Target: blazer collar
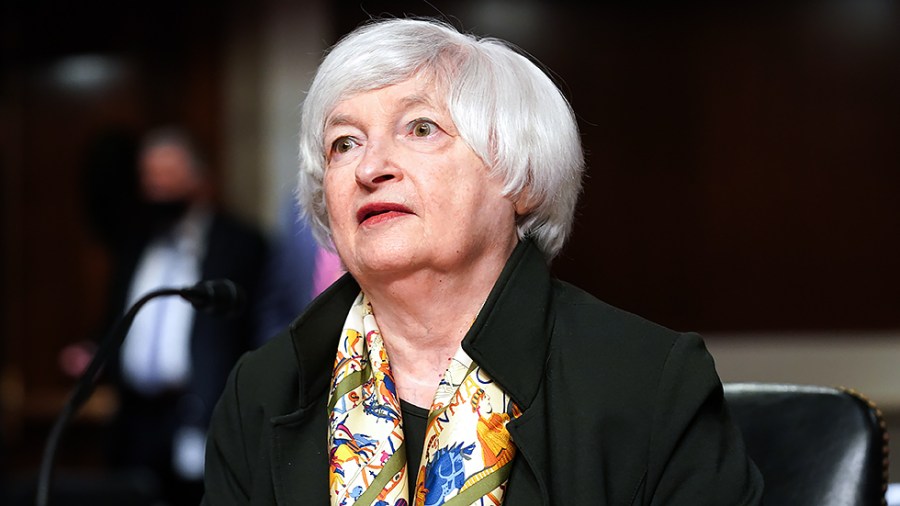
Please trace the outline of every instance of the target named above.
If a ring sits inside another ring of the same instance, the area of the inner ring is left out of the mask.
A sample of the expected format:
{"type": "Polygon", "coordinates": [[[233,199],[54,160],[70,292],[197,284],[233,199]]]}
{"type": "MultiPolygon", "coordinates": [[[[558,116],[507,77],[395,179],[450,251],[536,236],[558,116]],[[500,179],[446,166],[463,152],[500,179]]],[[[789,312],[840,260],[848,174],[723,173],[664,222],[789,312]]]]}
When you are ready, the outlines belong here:
{"type": "Polygon", "coordinates": [[[519,244],[512,254],[474,324],[461,344],[472,359],[493,378],[516,403],[524,413],[506,425],[521,455],[514,462],[509,479],[510,487],[507,492],[510,504],[534,506],[551,504],[546,476],[549,476],[546,417],[535,401],[544,377],[554,319],[551,308],[553,283],[543,255],[530,240],[519,244]]]}
{"type": "MultiPolygon", "coordinates": [[[[515,484],[515,503],[532,505],[549,504],[546,476],[547,449],[542,443],[546,433],[545,421],[539,410],[527,411],[534,401],[544,375],[552,325],[551,299],[552,281],[542,254],[530,240],[525,240],[515,248],[473,325],[463,340],[462,346],[472,359],[503,387],[524,413],[509,426],[524,460],[514,465],[509,481],[515,484]]],[[[347,312],[361,288],[348,273],[320,295],[290,327],[298,366],[299,386],[298,410],[273,419],[273,465],[277,475],[274,483],[278,504],[289,504],[290,498],[315,496],[325,503],[328,489],[320,485],[326,479],[314,473],[299,479],[292,470],[296,455],[309,455],[311,468],[327,469],[327,449],[324,445],[324,437],[297,437],[310,431],[301,427],[325,427],[324,400],[340,335],[347,312]]]]}
{"type": "Polygon", "coordinates": [[[511,255],[476,320],[463,341],[462,346],[472,359],[496,381],[501,385],[523,411],[528,409],[535,397],[543,377],[549,342],[549,331],[552,325],[550,309],[552,282],[544,256],[529,239],[519,243],[511,255]]]}
{"type": "MultiPolygon", "coordinates": [[[[519,243],[511,255],[474,323],[463,340],[462,346],[472,359],[495,379],[524,411],[531,405],[543,376],[549,340],[547,336],[551,325],[550,309],[552,282],[543,255],[530,239],[519,243]]],[[[299,372],[299,407],[304,408],[314,403],[327,389],[339,338],[347,312],[360,289],[353,277],[346,273],[314,301],[307,310],[290,326],[299,372]]]]}
{"type": "Polygon", "coordinates": [[[311,303],[307,310],[289,326],[298,366],[299,386],[299,408],[304,409],[315,403],[325,392],[330,381],[334,361],[340,336],[350,307],[360,291],[360,287],[349,273],[344,275],[311,303]]]}

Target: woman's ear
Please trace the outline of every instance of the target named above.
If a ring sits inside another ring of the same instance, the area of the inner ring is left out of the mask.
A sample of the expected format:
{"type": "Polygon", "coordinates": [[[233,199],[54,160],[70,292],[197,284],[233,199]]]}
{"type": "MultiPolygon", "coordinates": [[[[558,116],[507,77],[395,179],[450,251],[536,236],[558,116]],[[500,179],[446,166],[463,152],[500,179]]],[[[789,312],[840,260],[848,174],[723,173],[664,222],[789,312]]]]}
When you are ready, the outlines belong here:
{"type": "Polygon", "coordinates": [[[528,214],[536,207],[536,203],[533,200],[532,195],[528,188],[526,188],[513,199],[514,208],[517,216],[523,216],[528,214]]]}

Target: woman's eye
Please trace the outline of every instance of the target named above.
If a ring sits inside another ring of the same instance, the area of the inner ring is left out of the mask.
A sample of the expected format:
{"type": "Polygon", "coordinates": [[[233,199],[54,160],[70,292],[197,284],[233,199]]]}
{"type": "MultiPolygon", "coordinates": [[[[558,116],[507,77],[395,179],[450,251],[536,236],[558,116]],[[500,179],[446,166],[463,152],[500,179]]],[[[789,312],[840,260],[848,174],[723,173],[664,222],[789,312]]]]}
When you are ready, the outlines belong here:
{"type": "Polygon", "coordinates": [[[417,137],[427,137],[433,134],[437,128],[435,124],[428,120],[420,119],[414,121],[412,127],[412,133],[417,137]]]}
{"type": "Polygon", "coordinates": [[[355,145],[355,141],[354,141],[349,137],[342,137],[335,140],[332,144],[332,151],[338,153],[345,153],[352,149],[355,145]]]}

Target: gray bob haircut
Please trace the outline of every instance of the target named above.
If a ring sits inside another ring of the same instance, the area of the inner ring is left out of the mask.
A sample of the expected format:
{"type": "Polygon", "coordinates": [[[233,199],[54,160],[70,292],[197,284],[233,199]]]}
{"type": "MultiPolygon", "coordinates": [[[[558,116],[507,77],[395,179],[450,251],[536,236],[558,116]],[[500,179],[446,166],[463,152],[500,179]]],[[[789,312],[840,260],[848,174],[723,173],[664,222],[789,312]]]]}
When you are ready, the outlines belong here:
{"type": "Polygon", "coordinates": [[[563,246],[571,230],[584,167],[584,160],[575,117],[569,103],[549,77],[526,57],[503,41],[464,34],[437,20],[387,19],[373,21],[354,30],[333,47],[321,63],[302,107],[299,153],[300,168],[297,195],[301,211],[310,222],[315,237],[323,245],[331,245],[331,232],[324,199],[323,181],[326,159],[324,132],[326,118],[339,102],[356,94],[400,83],[418,74],[428,76],[446,95],[446,106],[462,138],[504,184],[504,195],[514,201],[522,201],[528,210],[516,223],[519,238],[532,237],[549,263],[563,246]]]}

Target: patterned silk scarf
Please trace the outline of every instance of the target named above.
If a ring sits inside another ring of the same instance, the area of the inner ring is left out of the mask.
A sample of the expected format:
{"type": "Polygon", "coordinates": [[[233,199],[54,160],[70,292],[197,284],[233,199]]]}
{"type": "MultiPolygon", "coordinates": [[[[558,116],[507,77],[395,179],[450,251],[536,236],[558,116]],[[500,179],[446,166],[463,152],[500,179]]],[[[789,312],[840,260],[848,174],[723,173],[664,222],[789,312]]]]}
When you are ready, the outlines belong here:
{"type": "Polygon", "coordinates": [[[346,319],[335,362],[328,404],[330,465],[329,471],[331,502],[333,506],[364,505],[368,506],[501,505],[515,449],[505,424],[520,414],[519,409],[497,384],[460,349],[452,360],[438,388],[430,411],[414,503],[409,499],[407,463],[400,405],[385,349],[370,305],[361,293],[354,302],[346,319]]]}

